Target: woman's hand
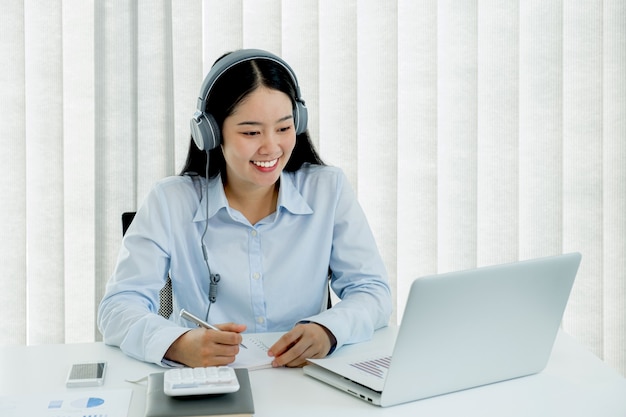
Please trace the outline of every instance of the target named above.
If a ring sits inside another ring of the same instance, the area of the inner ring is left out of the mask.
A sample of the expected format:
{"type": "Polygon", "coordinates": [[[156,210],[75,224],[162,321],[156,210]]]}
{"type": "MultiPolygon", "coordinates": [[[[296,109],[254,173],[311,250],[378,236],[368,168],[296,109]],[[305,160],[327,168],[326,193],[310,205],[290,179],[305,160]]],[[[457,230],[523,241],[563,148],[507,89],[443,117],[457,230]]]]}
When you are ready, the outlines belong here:
{"type": "Polygon", "coordinates": [[[175,340],[168,349],[165,355],[165,359],[181,363],[190,367],[202,367],[226,365],[234,362],[235,358],[239,351],[239,346],[242,341],[242,337],[239,333],[243,332],[246,328],[246,325],[232,323],[217,325],[221,332],[198,327],[185,333],[175,340]]]}
{"type": "Polygon", "coordinates": [[[298,324],[290,331],[285,334],[268,350],[268,354],[273,357],[272,366],[277,367],[285,366],[292,367],[300,367],[305,365],[308,358],[323,358],[328,354],[332,346],[336,343],[334,337],[331,332],[321,325],[314,323],[306,323],[304,324],[298,324]]]}

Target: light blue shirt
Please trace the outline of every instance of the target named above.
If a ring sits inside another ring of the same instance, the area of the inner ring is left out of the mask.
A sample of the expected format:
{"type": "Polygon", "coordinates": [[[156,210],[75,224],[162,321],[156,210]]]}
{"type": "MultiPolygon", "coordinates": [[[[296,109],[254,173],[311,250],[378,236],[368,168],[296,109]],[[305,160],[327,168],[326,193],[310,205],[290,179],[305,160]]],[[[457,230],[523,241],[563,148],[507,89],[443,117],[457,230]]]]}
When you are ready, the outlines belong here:
{"type": "Polygon", "coordinates": [[[211,306],[208,321],[214,323],[236,322],[247,325],[247,332],[287,331],[300,321],[313,321],[327,327],[337,339],[337,346],[368,340],[377,328],[387,325],[391,312],[391,300],[386,271],[367,220],[343,172],[339,168],[305,164],[299,171],[281,174],[277,211],[253,225],[239,212],[229,206],[219,176],[208,181],[200,177],[179,176],[166,178],[155,185],[138,211],[123,240],[116,268],[108,283],[98,311],[98,325],[106,343],[118,346],[131,357],[160,364],[168,347],[193,325],[178,317],[182,308],[204,319],[208,308],[209,275],[200,242],[207,222],[207,201],[208,205],[208,228],[204,240],[211,272],[220,275],[217,299],[211,306]],[[169,272],[172,282],[174,312],[169,320],[158,315],[159,291],[166,281],[169,272]],[[326,311],[326,302],[329,266],[332,271],[331,286],[341,301],[326,311]]]}

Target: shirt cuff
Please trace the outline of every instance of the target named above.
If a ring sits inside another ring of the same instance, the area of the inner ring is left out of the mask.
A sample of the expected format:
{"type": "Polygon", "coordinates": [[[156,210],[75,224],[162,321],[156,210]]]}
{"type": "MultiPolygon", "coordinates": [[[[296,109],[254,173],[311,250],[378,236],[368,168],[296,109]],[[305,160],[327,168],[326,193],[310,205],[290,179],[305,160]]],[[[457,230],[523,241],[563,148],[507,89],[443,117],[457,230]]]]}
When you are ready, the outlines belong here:
{"type": "Polygon", "coordinates": [[[330,349],[326,355],[327,356],[331,355],[335,350],[337,346],[337,342],[336,338],[332,332],[325,326],[319,323],[307,320],[302,320],[304,321],[299,321],[298,324],[306,324],[313,323],[319,325],[326,333],[329,339],[331,345],[330,349]]]}

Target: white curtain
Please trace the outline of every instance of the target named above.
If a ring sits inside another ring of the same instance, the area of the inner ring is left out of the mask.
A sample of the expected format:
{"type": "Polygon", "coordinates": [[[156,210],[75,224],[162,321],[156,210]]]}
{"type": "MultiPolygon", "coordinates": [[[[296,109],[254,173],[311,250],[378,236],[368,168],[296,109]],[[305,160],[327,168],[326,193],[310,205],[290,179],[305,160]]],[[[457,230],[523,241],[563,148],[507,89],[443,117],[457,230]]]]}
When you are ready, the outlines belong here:
{"type": "Polygon", "coordinates": [[[135,210],[156,180],[181,170],[189,140],[188,123],[203,76],[218,56],[239,47],[264,48],[281,55],[295,68],[310,114],[310,131],[325,161],[345,169],[369,218],[390,275],[396,306],[394,322],[401,318],[409,285],[417,276],[579,250],[584,256],[563,322],[564,329],[613,367],[626,375],[626,76],[626,3],[620,0],[559,1],[343,0],[141,0],[135,1],[55,0],[5,0],[0,8],[0,115],[0,183],[2,188],[0,305],[4,306],[0,344],[66,343],[99,340],[94,314],[115,261],[121,238],[120,213],[135,210]]]}

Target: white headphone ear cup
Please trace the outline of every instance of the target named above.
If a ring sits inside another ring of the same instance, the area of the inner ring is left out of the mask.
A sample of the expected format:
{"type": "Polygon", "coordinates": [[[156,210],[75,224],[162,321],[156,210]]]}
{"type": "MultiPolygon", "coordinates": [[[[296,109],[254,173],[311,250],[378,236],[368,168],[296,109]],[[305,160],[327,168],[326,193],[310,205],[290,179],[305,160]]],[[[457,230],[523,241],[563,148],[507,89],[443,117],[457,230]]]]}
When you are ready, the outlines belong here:
{"type": "Polygon", "coordinates": [[[191,134],[194,141],[198,149],[207,151],[207,152],[219,146],[221,142],[221,135],[219,127],[213,116],[211,114],[196,112],[190,122],[191,134]]]}
{"type": "Polygon", "coordinates": [[[200,124],[202,123],[201,119],[203,118],[202,113],[196,111],[193,116],[190,120],[190,129],[192,138],[197,148],[204,151],[204,140],[201,133],[200,128],[200,124]]]}
{"type": "Polygon", "coordinates": [[[294,113],[294,123],[296,131],[296,136],[305,132],[307,128],[308,118],[308,111],[306,107],[303,102],[297,100],[296,107],[294,113]]]}

